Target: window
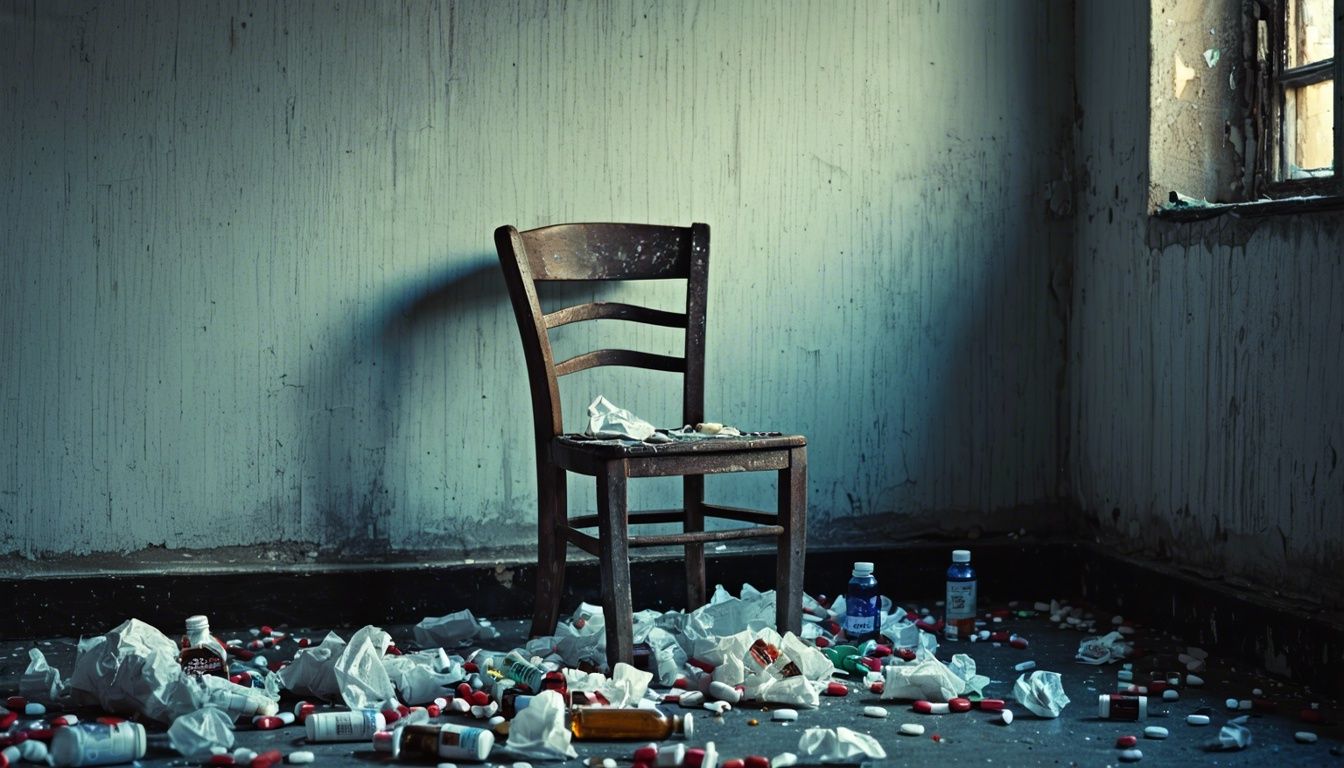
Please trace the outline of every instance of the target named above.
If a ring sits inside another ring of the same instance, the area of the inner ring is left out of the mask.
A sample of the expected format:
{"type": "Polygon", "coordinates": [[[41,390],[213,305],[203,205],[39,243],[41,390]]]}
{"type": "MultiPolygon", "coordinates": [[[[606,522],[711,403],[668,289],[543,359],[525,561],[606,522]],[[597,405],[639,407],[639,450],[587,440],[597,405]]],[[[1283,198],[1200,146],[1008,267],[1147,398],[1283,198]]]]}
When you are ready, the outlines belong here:
{"type": "Polygon", "coordinates": [[[1252,198],[1341,193],[1335,169],[1335,119],[1336,111],[1335,78],[1336,0],[1257,0],[1250,4],[1254,24],[1255,60],[1251,65],[1256,77],[1251,111],[1259,146],[1265,148],[1255,162],[1252,198]]]}

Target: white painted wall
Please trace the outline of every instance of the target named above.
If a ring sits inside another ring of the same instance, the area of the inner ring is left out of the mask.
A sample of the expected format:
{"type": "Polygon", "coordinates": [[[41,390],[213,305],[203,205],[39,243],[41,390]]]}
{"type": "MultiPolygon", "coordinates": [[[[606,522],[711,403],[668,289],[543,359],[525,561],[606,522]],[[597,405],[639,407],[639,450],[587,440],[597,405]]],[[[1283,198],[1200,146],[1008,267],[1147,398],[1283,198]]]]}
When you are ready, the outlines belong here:
{"type": "MultiPolygon", "coordinates": [[[[474,558],[532,545],[535,495],[522,358],[490,238],[494,226],[581,220],[709,222],[713,229],[709,405],[712,416],[745,427],[804,431],[811,436],[811,537],[817,543],[1001,522],[993,513],[1055,497],[1063,296],[1051,288],[1072,251],[1067,174],[1072,115],[1072,12],[1065,1],[903,3],[825,0],[682,2],[193,2],[0,1],[0,323],[0,551],[42,561],[60,554],[293,546],[354,554],[421,550],[474,558]]],[[[657,411],[671,401],[603,385],[608,398],[657,411]]],[[[570,402],[585,403],[599,385],[582,382],[570,402]]],[[[729,497],[758,489],[750,482],[722,488],[729,497]]]]}
{"type": "MultiPolygon", "coordinates": [[[[1344,216],[1317,214],[1179,225],[1148,220],[1148,10],[1145,3],[1080,3],[1077,45],[1081,130],[1078,151],[1084,185],[1078,209],[1073,300],[1069,339],[1069,467],[1073,494],[1099,538],[1124,551],[1163,558],[1191,570],[1264,590],[1296,592],[1338,606],[1344,585],[1338,565],[1344,552],[1344,468],[1339,466],[1344,430],[1344,216]]],[[[1225,84],[1226,71],[1200,73],[1225,84]]]]}

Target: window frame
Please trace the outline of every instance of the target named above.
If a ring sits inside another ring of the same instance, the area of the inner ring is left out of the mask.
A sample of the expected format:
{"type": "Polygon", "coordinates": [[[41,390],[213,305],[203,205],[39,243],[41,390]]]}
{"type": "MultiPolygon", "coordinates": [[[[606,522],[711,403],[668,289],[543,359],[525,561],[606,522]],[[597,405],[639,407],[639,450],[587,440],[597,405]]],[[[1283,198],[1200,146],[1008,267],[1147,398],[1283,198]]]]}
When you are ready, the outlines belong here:
{"type": "Polygon", "coordinates": [[[1247,65],[1257,76],[1251,108],[1260,151],[1255,159],[1251,200],[1309,196],[1328,196],[1344,194],[1344,177],[1340,174],[1341,137],[1344,127],[1340,106],[1341,60],[1338,43],[1344,0],[1334,0],[1335,56],[1296,67],[1288,67],[1288,5],[1300,0],[1257,0],[1249,4],[1252,11],[1247,20],[1252,25],[1251,38],[1255,52],[1247,65]],[[1310,178],[1283,178],[1288,152],[1287,98],[1289,91],[1325,81],[1334,81],[1333,171],[1330,176],[1310,178]],[[1266,25],[1268,72],[1264,71],[1259,55],[1259,25],[1262,21],[1266,25]]]}

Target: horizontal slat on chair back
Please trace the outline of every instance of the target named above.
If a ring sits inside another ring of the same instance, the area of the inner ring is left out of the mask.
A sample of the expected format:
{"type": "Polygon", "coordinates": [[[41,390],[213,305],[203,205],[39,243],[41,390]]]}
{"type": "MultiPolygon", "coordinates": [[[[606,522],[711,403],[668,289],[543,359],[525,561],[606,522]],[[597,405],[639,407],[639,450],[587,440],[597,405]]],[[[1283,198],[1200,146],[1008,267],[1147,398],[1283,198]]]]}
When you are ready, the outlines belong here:
{"type": "Polygon", "coordinates": [[[599,349],[570,358],[555,365],[556,376],[562,376],[600,366],[625,366],[672,372],[685,373],[685,358],[621,349],[599,349]]]}
{"type": "Polygon", "coordinates": [[[640,306],[614,302],[593,302],[584,304],[569,306],[545,315],[545,324],[548,329],[586,320],[607,319],[618,319],[665,327],[686,328],[687,317],[685,313],[671,312],[640,306]]]}
{"type": "Polygon", "coordinates": [[[637,224],[563,224],[535,229],[521,233],[533,278],[540,281],[621,279],[626,280],[686,278],[689,274],[690,254],[690,230],[637,224]]]}

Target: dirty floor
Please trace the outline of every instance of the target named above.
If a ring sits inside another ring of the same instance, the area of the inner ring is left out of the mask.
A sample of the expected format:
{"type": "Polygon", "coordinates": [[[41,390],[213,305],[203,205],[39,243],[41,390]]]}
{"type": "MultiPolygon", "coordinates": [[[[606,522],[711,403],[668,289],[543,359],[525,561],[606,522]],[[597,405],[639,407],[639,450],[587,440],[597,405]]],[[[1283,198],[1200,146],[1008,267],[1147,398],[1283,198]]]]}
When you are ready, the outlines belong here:
{"type": "MultiPolygon", "coordinates": [[[[800,734],[805,728],[843,726],[873,735],[889,753],[885,764],[1048,766],[1107,766],[1121,763],[1117,737],[1137,735],[1143,765],[1293,766],[1344,765],[1340,725],[1301,723],[1299,712],[1316,702],[1327,720],[1338,721],[1337,703],[1320,699],[1305,689],[1210,657],[1203,687],[1181,687],[1178,701],[1152,703],[1154,712],[1146,722],[1128,723],[1097,718],[1097,695],[1116,691],[1119,665],[1089,666],[1073,660],[1082,632],[1052,624],[1045,615],[1010,619],[1002,626],[1030,640],[1027,650],[981,642],[943,643],[937,655],[946,662],[955,651],[973,656],[980,672],[993,680],[985,696],[1007,699],[1017,718],[1004,726],[997,715],[975,710],[965,714],[929,715],[914,713],[908,702],[885,702],[856,684],[845,697],[823,697],[818,711],[801,710],[797,722],[774,722],[763,708],[744,704],[718,718],[698,709],[691,747],[714,741],[721,760],[796,751],[800,734]],[[1070,702],[1058,719],[1038,719],[1010,699],[1016,664],[1034,660],[1037,669],[1060,672],[1070,702]],[[1228,698],[1260,700],[1248,723],[1255,741],[1237,753],[1207,751],[1223,723],[1241,712],[1229,712],[1225,703],[1228,698]],[[1163,740],[1143,738],[1144,725],[1166,726],[1171,735],[1163,740]],[[1212,725],[1197,727],[1186,724],[1187,714],[1209,713],[1212,725]],[[924,725],[923,736],[899,735],[903,722],[924,725]],[[863,716],[864,706],[879,705],[889,714],[884,720],[863,716]],[[1307,730],[1320,736],[1316,744],[1297,743],[1294,733],[1307,730]]],[[[237,744],[256,750],[312,750],[320,766],[363,766],[392,761],[364,744],[305,744],[301,725],[270,731],[255,731],[239,726],[237,744]]],[[[1133,678],[1137,684],[1183,667],[1176,658],[1187,646],[1153,627],[1137,627],[1133,678]]],[[[31,642],[0,642],[0,693],[16,694],[31,642]]],[[[580,759],[611,757],[628,767],[635,743],[574,742],[580,759]]],[[[52,665],[67,675],[74,664],[76,638],[49,638],[36,641],[52,665]]],[[[293,655],[296,637],[322,638],[329,627],[277,627],[289,631],[292,639],[266,653],[272,660],[293,655]]],[[[167,750],[151,728],[151,752],[141,766],[197,765],[167,750]]],[[[523,621],[495,621],[503,636],[490,644],[497,649],[522,643],[527,628],[523,621]]],[[[415,648],[411,626],[385,627],[401,648],[415,648]]],[[[216,629],[221,638],[252,639],[248,628],[216,629]]],[[[1108,625],[1110,613],[1097,612],[1100,626],[1108,625]]],[[[333,628],[346,639],[357,628],[333,628]]]]}

